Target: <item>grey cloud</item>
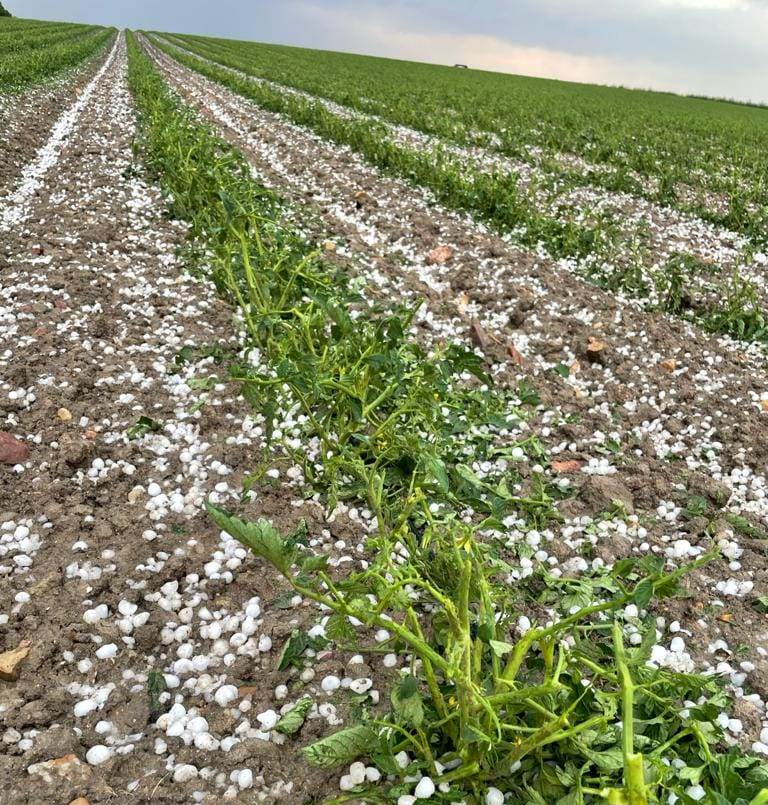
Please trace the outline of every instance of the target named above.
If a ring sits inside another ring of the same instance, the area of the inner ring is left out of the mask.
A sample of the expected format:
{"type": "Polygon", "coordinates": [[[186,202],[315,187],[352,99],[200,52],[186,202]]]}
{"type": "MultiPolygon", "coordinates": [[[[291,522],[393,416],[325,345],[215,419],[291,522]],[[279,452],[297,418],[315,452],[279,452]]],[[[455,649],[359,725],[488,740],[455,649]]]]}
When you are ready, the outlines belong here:
{"type": "MultiPolygon", "coordinates": [[[[544,49],[563,54],[615,63],[616,70],[606,68],[594,79],[607,82],[622,80],[637,85],[703,92],[755,99],[768,99],[763,77],[768,71],[768,0],[536,0],[415,0],[215,0],[114,0],[108,3],[92,0],[6,0],[13,13],[49,19],[64,18],[125,26],[188,32],[356,51],[367,48],[397,56],[399,40],[428,42],[430,36],[488,36],[512,46],[544,49]],[[358,23],[379,27],[379,35],[362,42],[355,31],[358,23]]],[[[428,45],[423,55],[408,51],[408,57],[430,59],[428,45]]]]}

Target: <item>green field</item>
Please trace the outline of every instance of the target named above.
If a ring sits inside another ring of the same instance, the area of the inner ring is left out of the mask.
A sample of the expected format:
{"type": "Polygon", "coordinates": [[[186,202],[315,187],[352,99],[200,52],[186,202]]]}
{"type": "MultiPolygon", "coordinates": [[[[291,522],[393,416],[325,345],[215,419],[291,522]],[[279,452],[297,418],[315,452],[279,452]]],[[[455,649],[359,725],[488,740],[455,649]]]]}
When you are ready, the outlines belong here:
{"type": "Polygon", "coordinates": [[[158,47],[184,64],[225,85],[258,104],[355,151],[384,170],[430,190],[441,203],[479,216],[527,248],[543,246],[551,257],[576,261],[580,274],[606,288],[640,300],[646,307],[698,319],[707,329],[750,341],[767,339],[765,291],[753,265],[755,253],[762,254],[767,239],[764,173],[757,164],[742,170],[746,157],[729,154],[736,143],[753,141],[748,151],[753,163],[765,157],[757,145],[767,132],[768,110],[725,103],[536,80],[423,65],[410,70],[401,63],[370,58],[279,48],[277,59],[265,58],[271,46],[211,43],[206,40],[174,37],[172,41],[157,38],[158,47]],[[651,217],[670,216],[670,233],[697,212],[695,219],[739,236],[735,249],[701,245],[698,234],[681,244],[651,223],[651,217]],[[494,134],[476,125],[494,126],[501,132],[514,129],[521,138],[515,153],[529,153],[528,161],[498,162],[505,145],[494,145],[494,134]],[[597,168],[572,165],[578,140],[618,164],[597,168]],[[408,122],[433,133],[440,121],[440,136],[431,136],[418,148],[393,125],[408,122]],[[537,129],[531,128],[530,109],[547,110],[549,120],[541,126],[550,142],[542,155],[534,145],[537,129]],[[291,83],[302,87],[301,95],[270,79],[286,76],[273,65],[294,58],[299,61],[291,83]],[[491,94],[496,117],[476,112],[483,105],[471,104],[472,92],[491,94]],[[725,173],[737,169],[741,175],[728,194],[711,189],[726,185],[725,173]],[[339,59],[341,69],[307,67],[304,61],[339,59]],[[719,153],[695,170],[688,163],[700,159],[707,146],[719,153]],[[657,175],[642,175],[628,162],[634,152],[646,171],[656,170],[657,175]],[[502,118],[501,90],[489,90],[488,86],[505,88],[510,118],[502,118]],[[400,102],[402,85],[397,70],[405,70],[407,104],[400,102]],[[308,88],[348,103],[335,107],[308,88]],[[691,192],[707,198],[709,206],[691,200],[691,192]],[[620,177],[633,175],[633,193],[620,177]],[[466,148],[470,139],[487,147],[466,148]],[[637,214],[627,215],[628,203],[637,208],[637,214]],[[596,104],[603,106],[600,116],[591,111],[596,104]],[[651,126],[644,120],[649,114],[657,121],[651,126]]]}
{"type": "Polygon", "coordinates": [[[0,16],[0,94],[11,94],[74,67],[103,50],[115,31],[98,26],[90,26],[67,23],[47,23],[0,16]]]}
{"type": "Polygon", "coordinates": [[[765,178],[768,167],[768,110],[733,103],[686,98],[675,95],[577,84],[338,53],[188,36],[178,38],[193,51],[256,76],[299,89],[454,142],[480,144],[522,160],[534,162],[559,181],[576,184],[589,183],[616,190],[624,190],[697,212],[716,222],[749,233],[764,235],[768,194],[765,178]],[[587,169],[569,169],[556,159],[563,154],[575,155],[587,162],[587,169]],[[724,200],[723,209],[713,209],[711,193],[724,200]]]}

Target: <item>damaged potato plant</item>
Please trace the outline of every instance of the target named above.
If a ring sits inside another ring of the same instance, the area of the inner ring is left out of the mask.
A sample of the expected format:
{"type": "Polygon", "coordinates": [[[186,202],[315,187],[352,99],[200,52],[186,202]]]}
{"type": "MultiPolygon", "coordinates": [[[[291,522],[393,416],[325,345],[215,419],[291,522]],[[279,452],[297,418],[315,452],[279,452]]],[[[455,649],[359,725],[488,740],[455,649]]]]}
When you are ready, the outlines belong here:
{"type": "Polygon", "coordinates": [[[729,336],[736,340],[766,343],[768,339],[768,321],[760,303],[758,286],[755,282],[742,276],[736,270],[724,277],[717,277],[719,269],[682,252],[674,253],[663,265],[648,271],[644,270],[639,259],[626,261],[617,253],[610,269],[603,265],[592,265],[587,273],[590,279],[602,287],[637,298],[645,300],[645,307],[650,310],[659,310],[696,322],[709,332],[729,336]]]}
{"type": "MultiPolygon", "coordinates": [[[[300,438],[271,431],[275,459],[299,463],[309,484],[331,506],[342,498],[366,504],[376,516],[377,528],[369,540],[370,564],[343,577],[331,572],[325,556],[310,553],[301,535],[281,535],[268,521],[246,522],[210,504],[214,521],[278,571],[299,595],[317,603],[327,616],[326,635],[340,645],[365,650],[370,629],[385,646],[407,658],[409,666],[392,688],[389,712],[366,711],[359,722],[303,748],[308,763],[333,768],[366,756],[381,771],[382,781],[344,795],[349,800],[412,802],[413,783],[423,776],[434,780],[433,802],[493,803],[508,793],[510,802],[642,804],[697,801],[689,792],[700,787],[715,805],[768,802],[768,770],[757,759],[726,751],[717,718],[725,695],[713,678],[655,668],[647,662],[657,638],[653,619],[638,619],[654,597],[675,594],[682,573],[712,558],[708,554],[683,569],[668,571],[663,559],[624,560],[598,578],[578,582],[588,600],[574,605],[568,582],[542,572],[514,584],[515,556],[496,539],[509,515],[537,524],[556,517],[543,472],[524,480],[514,469],[514,447],[547,463],[535,435],[526,434],[520,397],[491,390],[476,355],[456,346],[426,354],[409,335],[413,311],[372,309],[316,257],[282,222],[279,200],[252,180],[243,159],[178,106],[132,37],[130,83],[139,108],[144,155],[171,199],[174,212],[185,219],[221,293],[238,306],[251,348],[235,372],[253,406],[274,426],[290,412],[300,438]],[[634,618],[645,635],[640,645],[625,647],[623,623],[634,618]],[[469,467],[476,450],[497,469],[482,478],[469,467]]],[[[279,721],[280,732],[298,737],[311,704],[305,697],[279,721]]]]}
{"type": "MultiPolygon", "coordinates": [[[[729,755],[715,758],[720,732],[713,720],[723,695],[714,680],[646,667],[656,633],[652,627],[639,647],[625,649],[622,628],[612,614],[633,602],[644,607],[653,595],[673,594],[682,571],[664,574],[659,561],[623,562],[592,588],[598,602],[526,631],[518,627],[520,613],[529,611],[527,595],[504,581],[510,568],[492,546],[476,539],[472,528],[449,518],[429,518],[418,534],[407,528],[374,539],[378,560],[366,570],[338,580],[331,577],[324,557],[304,552],[295,541],[283,538],[268,522],[247,523],[209,505],[214,521],[283,574],[297,593],[333,612],[325,633],[350,644],[358,637],[351,623],[388,632],[392,648],[410,656],[410,669],[392,689],[392,713],[383,720],[374,716],[304,749],[308,761],[320,766],[338,766],[365,755],[395,780],[386,792],[359,791],[369,800],[407,795],[413,787],[399,780],[426,775],[442,784],[442,801],[482,801],[490,786],[537,803],[606,801],[616,803],[658,802],[663,791],[683,791],[695,781],[713,782],[723,769],[732,767],[756,774],[751,782],[731,774],[721,802],[738,802],[740,794],[759,795],[763,771],[756,761],[729,755]],[[680,701],[701,701],[686,720],[678,713],[680,701]],[[693,774],[682,778],[669,758],[682,759],[693,774]],[[403,751],[409,758],[404,767],[399,761],[403,751]]],[[[563,591],[550,581],[539,598],[555,606],[563,591]]]]}

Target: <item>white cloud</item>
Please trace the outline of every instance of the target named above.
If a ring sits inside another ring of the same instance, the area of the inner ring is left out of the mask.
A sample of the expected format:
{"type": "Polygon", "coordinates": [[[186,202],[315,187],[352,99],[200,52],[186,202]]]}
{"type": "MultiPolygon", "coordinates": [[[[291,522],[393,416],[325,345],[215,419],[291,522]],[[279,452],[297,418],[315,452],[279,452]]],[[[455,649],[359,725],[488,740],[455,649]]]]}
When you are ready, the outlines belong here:
{"type": "Polygon", "coordinates": [[[752,4],[749,0],[653,0],[647,5],[651,7],[655,5],[675,9],[713,11],[723,11],[748,10],[752,4]]]}
{"type": "Polygon", "coordinates": [[[736,21],[743,26],[746,22],[750,26],[760,19],[768,8],[768,0],[608,0],[580,0],[576,3],[571,0],[538,0],[538,5],[542,9],[568,16],[581,16],[599,23],[606,20],[623,21],[630,27],[633,19],[665,19],[674,18],[680,25],[680,34],[684,36],[690,31],[690,24],[694,21],[710,21],[717,24],[730,20],[736,21]]]}
{"type": "Polygon", "coordinates": [[[666,7],[682,9],[708,11],[744,11],[753,12],[758,9],[766,9],[766,0],[649,0],[649,5],[656,5],[666,7]]]}

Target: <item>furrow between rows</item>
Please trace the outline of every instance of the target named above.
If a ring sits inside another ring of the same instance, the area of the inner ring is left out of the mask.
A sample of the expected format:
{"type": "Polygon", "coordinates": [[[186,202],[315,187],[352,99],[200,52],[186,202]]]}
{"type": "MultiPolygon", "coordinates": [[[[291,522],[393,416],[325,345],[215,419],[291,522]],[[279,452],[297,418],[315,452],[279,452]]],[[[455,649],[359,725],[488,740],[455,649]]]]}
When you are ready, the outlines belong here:
{"type": "Polygon", "coordinates": [[[56,163],[60,152],[74,128],[83,110],[109,70],[119,46],[116,40],[109,56],[104,64],[82,91],[73,105],[63,112],[54,125],[47,141],[38,151],[34,159],[26,165],[14,190],[2,200],[2,214],[0,218],[0,232],[9,232],[12,228],[21,226],[28,217],[31,200],[42,185],[45,175],[56,163]]]}
{"type": "MultiPolygon", "coordinates": [[[[43,171],[37,159],[26,173],[36,177],[36,193],[23,199],[25,226],[8,232],[0,262],[0,408],[2,415],[0,450],[0,630],[4,647],[26,652],[18,682],[0,682],[0,726],[4,749],[0,763],[0,803],[65,801],[84,795],[92,802],[203,801],[298,798],[322,786],[323,776],[300,776],[256,718],[275,700],[277,645],[306,615],[266,606],[280,592],[273,579],[246,562],[246,551],[212,524],[202,510],[203,500],[237,501],[262,449],[263,431],[212,355],[241,348],[229,308],[217,300],[213,286],[185,274],[175,252],[185,241],[186,227],[168,220],[160,191],[140,178],[132,147],[137,125],[127,84],[125,39],[121,34],[110,59],[68,123],[67,135],[51,150],[43,171]]],[[[290,528],[304,515],[322,533],[319,508],[301,500],[279,479],[259,495],[258,511],[290,528]]],[[[315,717],[317,728],[336,717],[331,702],[315,717]]],[[[327,532],[330,555],[341,531],[327,532]]]]}

